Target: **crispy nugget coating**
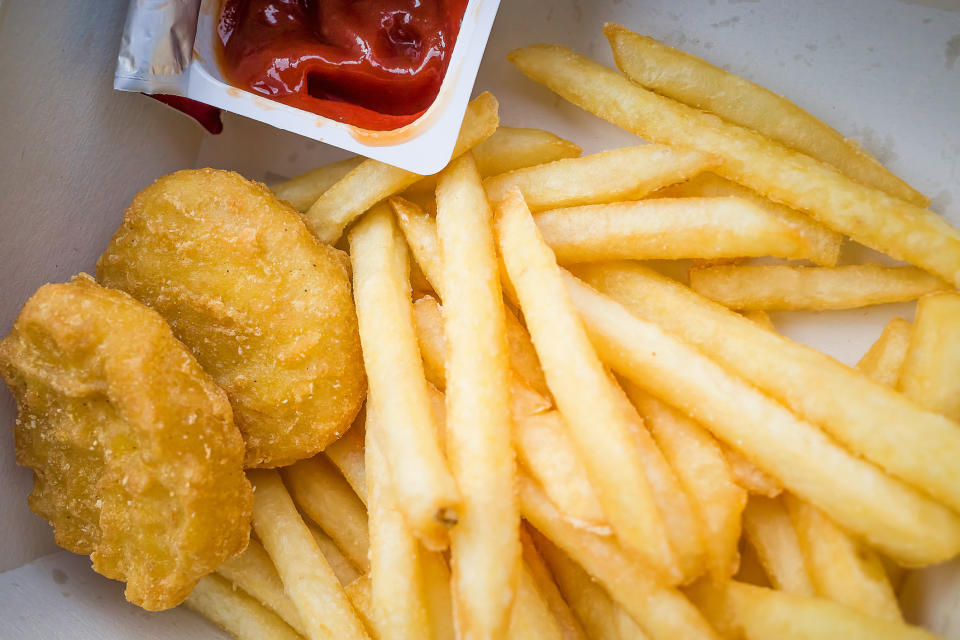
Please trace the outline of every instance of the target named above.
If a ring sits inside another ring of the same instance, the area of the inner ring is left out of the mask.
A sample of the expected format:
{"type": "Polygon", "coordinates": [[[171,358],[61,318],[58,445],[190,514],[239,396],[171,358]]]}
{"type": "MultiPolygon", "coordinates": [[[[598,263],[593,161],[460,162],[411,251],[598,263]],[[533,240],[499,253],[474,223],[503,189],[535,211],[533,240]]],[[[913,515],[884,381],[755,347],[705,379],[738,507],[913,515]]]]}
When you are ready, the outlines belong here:
{"type": "Polygon", "coordinates": [[[243,443],[225,393],[207,375],[158,314],[122,292],[102,288],[84,273],[67,284],[44,285],[26,302],[10,334],[0,342],[0,373],[18,400],[18,417],[14,428],[17,462],[34,470],[34,485],[29,502],[32,510],[52,523],[57,543],[72,552],[91,555],[94,570],[110,578],[126,581],[126,598],[149,611],[167,609],[183,602],[199,579],[245,548],[249,539],[253,491],[243,472],[243,443]]]}
{"type": "Polygon", "coordinates": [[[123,290],[160,312],[202,365],[227,392],[247,447],[247,467],[274,467],[287,465],[321,451],[349,427],[364,398],[366,383],[346,258],[342,252],[316,241],[297,212],[261,185],[232,172],[207,169],[181,171],[162,178],[136,196],[108,248],[98,262],[98,276],[103,284],[123,290]]]}

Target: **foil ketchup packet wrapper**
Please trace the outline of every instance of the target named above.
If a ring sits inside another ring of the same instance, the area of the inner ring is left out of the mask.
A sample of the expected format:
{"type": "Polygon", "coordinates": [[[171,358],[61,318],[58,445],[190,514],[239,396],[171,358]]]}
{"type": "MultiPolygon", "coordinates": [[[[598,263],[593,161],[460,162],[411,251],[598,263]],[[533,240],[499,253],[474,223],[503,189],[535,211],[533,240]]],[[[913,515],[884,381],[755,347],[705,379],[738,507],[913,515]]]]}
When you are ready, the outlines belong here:
{"type": "Polygon", "coordinates": [[[114,89],[150,94],[192,115],[209,130],[216,130],[217,121],[201,107],[187,108],[167,96],[181,97],[237,114],[423,175],[439,172],[450,159],[478,69],[499,5],[499,0],[469,0],[439,93],[429,108],[412,123],[393,130],[375,131],[337,121],[272,100],[231,85],[225,78],[217,61],[217,28],[222,0],[130,0],[114,77],[114,89]]]}

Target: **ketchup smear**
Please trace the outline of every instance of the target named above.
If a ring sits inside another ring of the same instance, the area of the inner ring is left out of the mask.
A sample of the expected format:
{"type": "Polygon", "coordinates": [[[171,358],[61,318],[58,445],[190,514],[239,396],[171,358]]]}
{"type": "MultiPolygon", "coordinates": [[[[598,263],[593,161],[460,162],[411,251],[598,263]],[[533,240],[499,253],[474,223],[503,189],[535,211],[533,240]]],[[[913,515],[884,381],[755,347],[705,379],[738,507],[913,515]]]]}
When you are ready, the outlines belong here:
{"type": "Polygon", "coordinates": [[[413,122],[433,103],[440,89],[468,0],[224,0],[218,25],[221,68],[227,80],[235,86],[294,107],[366,129],[391,130],[413,122]]]}

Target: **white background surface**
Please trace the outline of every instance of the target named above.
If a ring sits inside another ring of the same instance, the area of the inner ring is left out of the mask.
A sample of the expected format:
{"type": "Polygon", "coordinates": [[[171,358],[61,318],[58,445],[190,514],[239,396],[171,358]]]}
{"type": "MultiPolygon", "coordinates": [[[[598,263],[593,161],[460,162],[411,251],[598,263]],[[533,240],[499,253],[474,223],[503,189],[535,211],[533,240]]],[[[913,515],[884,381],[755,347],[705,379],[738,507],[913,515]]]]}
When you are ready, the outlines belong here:
{"type": "MultiPolygon", "coordinates": [[[[545,127],[572,139],[588,152],[635,143],[635,138],[564,103],[513,70],[503,57],[509,49],[535,42],[558,42],[609,64],[612,60],[600,29],[604,21],[613,20],[705,58],[782,93],[844,133],[856,137],[891,168],[933,198],[933,207],[960,227],[960,1],[844,0],[840,1],[660,0],[504,0],[475,89],[490,90],[501,100],[501,121],[508,125],[545,127]]],[[[163,173],[189,166],[233,167],[252,179],[276,180],[346,154],[337,150],[239,117],[225,116],[225,134],[210,138],[190,121],[143,97],[110,90],[125,0],[1,0],[0,11],[0,335],[6,333],[22,303],[39,285],[92,269],[133,194],[163,173]]],[[[119,586],[88,572],[86,559],[62,554],[0,577],[0,638],[216,637],[216,631],[186,612],[148,614],[121,602],[119,586]]],[[[13,568],[55,549],[49,527],[25,508],[31,474],[13,465],[12,438],[0,427],[0,570],[13,568]]],[[[863,353],[892,315],[912,316],[912,305],[890,305],[861,311],[782,315],[775,317],[779,330],[852,363],[863,353]]],[[[944,573],[931,620],[960,610],[960,583],[944,573]]],[[[13,401],[5,389],[0,391],[0,426],[13,423],[13,401]]]]}

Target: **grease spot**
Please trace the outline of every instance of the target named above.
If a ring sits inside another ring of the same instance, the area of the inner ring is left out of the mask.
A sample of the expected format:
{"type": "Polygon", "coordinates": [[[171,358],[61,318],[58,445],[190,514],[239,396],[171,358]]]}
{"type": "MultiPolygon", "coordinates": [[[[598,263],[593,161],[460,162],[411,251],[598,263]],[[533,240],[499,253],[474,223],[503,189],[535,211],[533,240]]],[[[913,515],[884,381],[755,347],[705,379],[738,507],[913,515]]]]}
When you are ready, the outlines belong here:
{"type": "Polygon", "coordinates": [[[944,212],[953,200],[952,194],[948,190],[944,189],[930,198],[930,206],[931,210],[941,213],[944,212]]]}
{"type": "Polygon", "coordinates": [[[740,22],[740,16],[733,16],[731,18],[710,24],[714,28],[718,28],[727,27],[735,25],[740,22]]]}
{"type": "Polygon", "coordinates": [[[810,43],[808,43],[804,45],[806,49],[812,52],[816,52],[818,48],[816,44],[810,43]]]}
{"type": "Polygon", "coordinates": [[[960,34],[956,34],[947,41],[945,52],[945,56],[946,60],[945,64],[945,68],[949,70],[953,69],[960,54],[960,34]]]}
{"type": "Polygon", "coordinates": [[[59,585],[62,585],[68,582],[68,576],[61,569],[54,568],[52,571],[52,578],[55,583],[59,585]]]}

